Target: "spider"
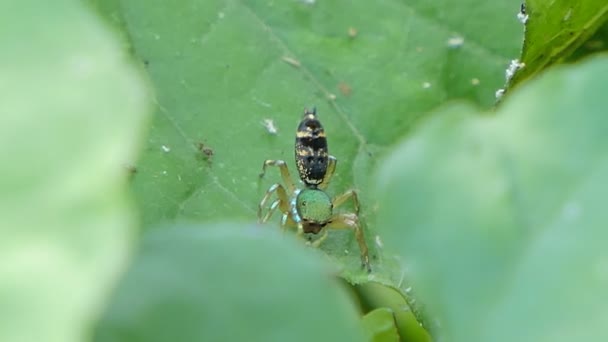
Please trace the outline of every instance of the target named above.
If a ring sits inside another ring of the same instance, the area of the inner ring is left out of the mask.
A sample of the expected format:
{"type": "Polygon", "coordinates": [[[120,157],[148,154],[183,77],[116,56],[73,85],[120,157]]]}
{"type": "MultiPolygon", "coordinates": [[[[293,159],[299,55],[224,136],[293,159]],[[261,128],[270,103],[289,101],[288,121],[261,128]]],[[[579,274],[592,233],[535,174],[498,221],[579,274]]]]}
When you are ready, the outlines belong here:
{"type": "Polygon", "coordinates": [[[357,192],[351,189],[332,199],[325,191],[335,170],[337,162],[336,158],[328,154],[327,142],[324,129],[317,117],[316,108],[311,111],[305,110],[304,115],[297,129],[295,144],[295,159],[300,178],[304,185],[302,189],[296,187],[284,160],[264,160],[260,178],[264,177],[267,168],[271,166],[278,167],[284,184],[277,183],[272,185],[266,192],[259,204],[258,211],[258,218],[260,223],[266,223],[277,209],[282,213],[281,226],[284,230],[289,226],[297,226],[297,236],[310,233],[315,234],[324,233],[311,244],[317,248],[328,236],[328,228],[337,229],[352,229],[360,249],[362,266],[369,272],[371,271],[368,254],[368,250],[359,221],[359,203],[357,192]],[[335,213],[334,209],[351,199],[355,212],[347,213],[335,213]],[[277,198],[270,205],[267,212],[263,216],[263,210],[276,192],[277,198]]]}

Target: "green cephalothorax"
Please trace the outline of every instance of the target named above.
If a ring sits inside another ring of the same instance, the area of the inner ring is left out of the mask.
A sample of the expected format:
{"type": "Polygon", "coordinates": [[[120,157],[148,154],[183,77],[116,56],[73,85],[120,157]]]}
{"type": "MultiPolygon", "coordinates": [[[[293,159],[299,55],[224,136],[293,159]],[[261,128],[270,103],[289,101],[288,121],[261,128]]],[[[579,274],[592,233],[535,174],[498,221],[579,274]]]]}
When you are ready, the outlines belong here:
{"type": "Polygon", "coordinates": [[[286,164],[284,160],[265,160],[260,178],[264,176],[267,167],[278,167],[284,184],[275,183],[266,192],[258,206],[258,217],[260,224],[268,221],[274,212],[278,211],[282,213],[281,226],[285,228],[296,226],[298,235],[309,234],[317,234],[324,230],[323,235],[310,244],[317,247],[327,236],[327,229],[352,229],[360,248],[362,265],[370,273],[371,269],[369,262],[368,249],[359,220],[359,203],[357,192],[351,189],[332,199],[325,191],[335,171],[337,162],[336,158],[328,154],[326,137],[324,129],[317,117],[315,109],[306,111],[296,131],[295,152],[296,163],[304,188],[298,190],[292,179],[286,164]],[[354,212],[334,212],[334,209],[351,200],[354,212]],[[265,207],[267,212],[263,213],[265,207]],[[276,199],[272,200],[275,195],[276,199]]]}
{"type": "Polygon", "coordinates": [[[304,233],[316,233],[331,219],[333,206],[331,199],[324,191],[316,189],[303,189],[298,195],[296,199],[296,209],[304,225],[304,233]]]}

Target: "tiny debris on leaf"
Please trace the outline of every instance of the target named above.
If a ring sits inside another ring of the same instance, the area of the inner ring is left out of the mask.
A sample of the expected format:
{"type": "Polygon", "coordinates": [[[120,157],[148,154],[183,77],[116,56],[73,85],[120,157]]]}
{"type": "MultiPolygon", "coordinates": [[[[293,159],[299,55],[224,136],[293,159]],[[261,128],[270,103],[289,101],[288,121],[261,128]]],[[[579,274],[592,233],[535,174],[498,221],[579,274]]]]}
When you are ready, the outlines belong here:
{"type": "Polygon", "coordinates": [[[351,95],[352,91],[352,89],[349,84],[348,84],[344,82],[340,82],[338,85],[338,87],[340,91],[343,95],[347,96],[351,95]]]}
{"type": "Polygon", "coordinates": [[[449,38],[447,42],[447,46],[451,48],[457,48],[461,47],[464,43],[464,38],[460,36],[456,36],[449,38]]]}
{"type": "Polygon", "coordinates": [[[378,248],[383,248],[383,243],[379,235],[376,235],[375,238],[375,242],[378,248]]]}
{"type": "Polygon", "coordinates": [[[287,56],[283,56],[282,59],[282,60],[288,64],[297,68],[299,68],[301,65],[300,61],[297,61],[299,60],[287,56]]]}
{"type": "Polygon", "coordinates": [[[272,135],[276,135],[278,133],[278,129],[275,125],[274,120],[270,119],[263,119],[262,125],[263,123],[263,125],[266,129],[268,133],[272,135]]]}
{"type": "Polygon", "coordinates": [[[526,24],[528,20],[529,16],[526,11],[526,8],[524,3],[522,3],[520,7],[520,11],[517,14],[517,18],[522,24],[526,24]]]}
{"type": "Polygon", "coordinates": [[[518,70],[524,67],[525,67],[525,63],[520,62],[517,58],[513,60],[512,59],[508,67],[505,72],[505,78],[508,83],[518,70]]]}
{"type": "Polygon", "coordinates": [[[197,148],[200,152],[199,156],[200,156],[206,161],[210,163],[211,162],[211,158],[214,154],[214,150],[210,147],[199,141],[196,145],[197,148]]]}
{"type": "Polygon", "coordinates": [[[497,100],[500,100],[504,94],[505,93],[505,89],[501,88],[502,89],[498,89],[495,93],[495,96],[497,100]]]}
{"type": "Polygon", "coordinates": [[[348,31],[348,35],[351,39],[356,37],[358,35],[358,31],[357,29],[353,27],[349,27],[348,31]]]}
{"type": "Polygon", "coordinates": [[[564,17],[563,18],[564,23],[566,21],[567,21],[571,18],[572,14],[572,8],[569,8],[564,17]]]}

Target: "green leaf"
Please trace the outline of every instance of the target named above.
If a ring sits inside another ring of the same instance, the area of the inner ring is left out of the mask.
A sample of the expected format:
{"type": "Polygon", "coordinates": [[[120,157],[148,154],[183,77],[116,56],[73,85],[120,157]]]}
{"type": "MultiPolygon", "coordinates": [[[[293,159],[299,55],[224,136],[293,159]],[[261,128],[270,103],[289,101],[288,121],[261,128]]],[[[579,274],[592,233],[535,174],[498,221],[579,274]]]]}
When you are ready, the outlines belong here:
{"type": "MultiPolygon", "coordinates": [[[[177,4],[157,0],[110,3],[100,6],[114,24],[126,28],[134,53],[146,67],[156,88],[158,107],[146,148],[133,181],[144,226],[149,227],[161,222],[183,219],[200,222],[231,218],[255,221],[258,202],[272,182],[279,180],[277,170],[271,170],[262,185],[257,182],[264,159],[286,159],[293,174],[293,156],[295,129],[305,107],[316,106],[328,134],[330,153],[338,157],[338,168],[329,190],[333,196],[353,187],[360,191],[368,243],[371,249],[375,274],[396,284],[401,271],[390,274],[394,268],[375,246],[374,203],[369,196],[369,176],[376,159],[387,146],[395,142],[420,118],[446,100],[467,98],[485,107],[493,105],[495,89],[504,83],[504,66],[518,53],[522,28],[513,15],[519,7],[508,0],[495,1],[491,3],[440,1],[387,1],[380,3],[343,1],[284,1],[280,2],[222,1],[182,1],[177,4]],[[275,135],[264,125],[264,119],[272,121],[277,130],[275,135]],[[487,26],[487,17],[493,18],[493,25],[487,26]]],[[[346,268],[346,277],[355,283],[369,278],[360,269],[358,246],[351,232],[333,232],[322,248],[346,268]]]]}
{"type": "Polygon", "coordinates": [[[380,308],[370,312],[363,317],[363,325],[370,337],[369,341],[380,342],[400,341],[399,335],[397,331],[395,319],[392,310],[387,308],[380,308]]]}
{"type": "Polygon", "coordinates": [[[473,116],[476,110],[466,106],[453,106],[437,114],[397,148],[382,167],[378,177],[380,201],[379,223],[387,245],[398,251],[407,262],[414,288],[440,322],[445,339],[452,341],[559,341],[606,340],[608,269],[608,254],[606,249],[608,213],[605,209],[608,191],[608,150],[605,90],[608,86],[608,59],[604,56],[575,67],[556,70],[514,92],[494,116],[473,116]]]}
{"type": "Polygon", "coordinates": [[[511,89],[522,81],[537,74],[549,66],[569,59],[576,50],[587,41],[597,30],[608,22],[608,3],[603,0],[581,0],[561,1],[527,0],[525,11],[527,16],[525,36],[521,59],[524,66],[514,74],[513,78],[507,80],[511,89]]]}
{"type": "Polygon", "coordinates": [[[175,226],[149,231],[144,238],[139,253],[126,277],[119,288],[105,317],[101,322],[96,335],[96,341],[338,341],[363,341],[364,337],[355,308],[337,278],[333,277],[318,255],[309,252],[299,241],[262,226],[247,226],[226,223],[206,226],[175,226]]]}
{"type": "MultiPolygon", "coordinates": [[[[369,282],[355,286],[356,292],[365,311],[372,312],[384,309],[390,309],[392,319],[399,337],[404,341],[416,342],[427,342],[432,341],[426,329],[435,329],[431,322],[425,321],[426,318],[423,312],[413,312],[413,310],[420,309],[419,305],[413,299],[417,296],[412,296],[412,291],[409,286],[405,291],[408,295],[405,297],[395,289],[384,286],[375,282],[369,282]]],[[[381,328],[379,332],[385,331],[381,328]]]]}
{"type": "Polygon", "coordinates": [[[591,37],[581,46],[568,58],[568,62],[577,61],[591,54],[608,51],[608,19],[601,28],[599,28],[592,37],[591,37]]]}
{"type": "Polygon", "coordinates": [[[91,325],[123,266],[130,248],[130,240],[135,221],[125,193],[128,173],[125,166],[135,158],[148,101],[140,75],[127,61],[115,38],[89,9],[79,1],[59,0],[49,5],[31,1],[1,1],[0,10],[2,51],[0,58],[0,165],[0,284],[0,341],[86,341],[91,325]]]}

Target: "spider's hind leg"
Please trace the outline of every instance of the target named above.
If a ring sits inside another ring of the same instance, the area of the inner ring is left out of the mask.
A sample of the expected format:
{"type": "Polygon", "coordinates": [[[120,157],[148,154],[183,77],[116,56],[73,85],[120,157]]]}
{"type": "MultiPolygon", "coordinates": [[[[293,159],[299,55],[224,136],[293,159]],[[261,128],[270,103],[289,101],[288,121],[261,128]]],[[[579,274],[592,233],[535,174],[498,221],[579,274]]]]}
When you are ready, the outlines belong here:
{"type": "Polygon", "coordinates": [[[322,181],[318,186],[318,188],[322,190],[326,189],[334,173],[336,168],[337,160],[336,158],[330,155],[328,158],[328,164],[327,169],[322,181]]]}
{"type": "Polygon", "coordinates": [[[330,221],[330,223],[324,228],[341,229],[347,228],[353,230],[360,249],[362,266],[369,272],[371,272],[371,267],[369,262],[368,247],[364,237],[362,229],[359,223],[359,220],[357,215],[353,213],[341,213],[339,214],[335,214],[330,221]]]}

